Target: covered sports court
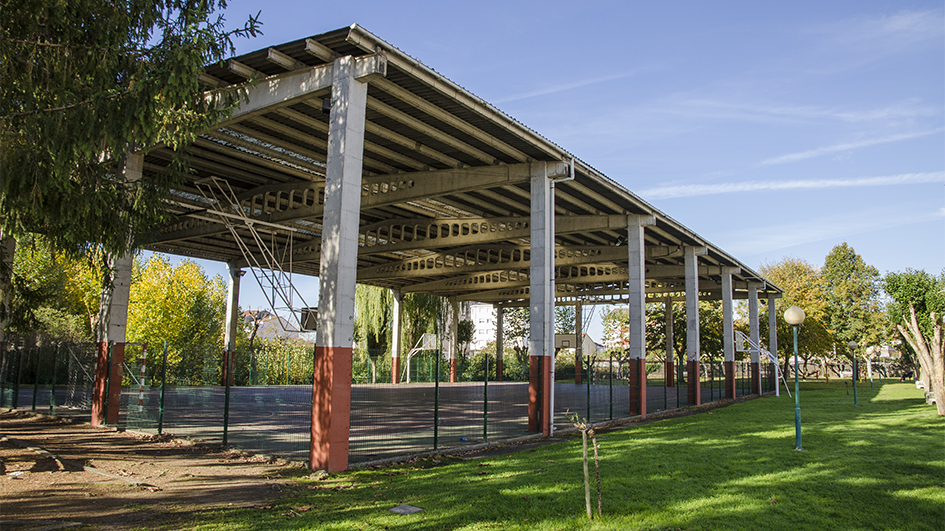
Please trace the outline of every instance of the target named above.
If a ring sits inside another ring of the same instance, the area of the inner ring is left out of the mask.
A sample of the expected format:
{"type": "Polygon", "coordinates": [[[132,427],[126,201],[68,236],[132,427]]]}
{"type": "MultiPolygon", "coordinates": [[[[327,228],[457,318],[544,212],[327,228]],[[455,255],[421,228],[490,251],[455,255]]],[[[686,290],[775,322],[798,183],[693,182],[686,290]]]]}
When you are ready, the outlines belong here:
{"type": "MultiPolygon", "coordinates": [[[[363,28],[355,25],[246,54],[207,68],[201,80],[209,92],[253,81],[246,100],[232,116],[184,148],[194,170],[166,208],[176,217],[144,246],[151,251],[226,262],[230,270],[225,370],[231,378],[241,276],[246,270],[263,275],[291,301],[293,285],[283,282],[289,273],[319,277],[318,300],[306,304],[317,309],[317,340],[309,428],[309,463],[312,469],[345,470],[351,461],[353,435],[373,422],[353,423],[359,418],[351,382],[355,283],[391,288],[395,301],[411,291],[446,297],[451,308],[441,349],[451,369],[456,366],[458,306],[461,301],[484,301],[502,308],[527,305],[530,309],[529,383],[507,399],[527,414],[526,431],[551,436],[561,397],[555,399],[553,306],[626,303],[630,317],[628,385],[619,389],[627,398],[622,415],[646,415],[650,398],[646,383],[645,306],[647,302],[686,302],[687,340],[687,374],[702,375],[699,339],[698,300],[722,300],[725,376],[720,388],[727,398],[736,394],[732,299],[748,299],[751,329],[750,390],[762,393],[758,300],[773,306],[781,291],[742,263],[566,151],[363,28]]],[[[92,404],[94,425],[117,422],[132,256],[117,259],[106,332],[99,349],[92,404]]],[[[169,147],[157,146],[128,156],[121,169],[126,179],[161,170],[172,161],[169,147]]],[[[393,372],[399,375],[401,306],[395,302],[393,372]]],[[[687,378],[686,403],[696,405],[704,400],[701,377],[687,378]]],[[[316,313],[297,311],[302,322],[315,318],[316,313]]],[[[770,335],[767,348],[776,353],[776,334],[770,335]]]]}

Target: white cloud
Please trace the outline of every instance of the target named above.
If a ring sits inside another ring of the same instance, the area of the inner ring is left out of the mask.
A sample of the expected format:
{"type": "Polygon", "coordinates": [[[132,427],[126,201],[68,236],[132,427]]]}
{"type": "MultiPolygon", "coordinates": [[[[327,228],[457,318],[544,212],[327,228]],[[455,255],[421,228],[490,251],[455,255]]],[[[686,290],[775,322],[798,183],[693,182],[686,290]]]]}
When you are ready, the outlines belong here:
{"type": "Polygon", "coordinates": [[[941,132],[945,129],[939,128],[933,130],[899,134],[882,137],[825,146],[801,152],[787,154],[771,158],[761,161],[760,165],[772,165],[789,163],[830,154],[858,149],[888,143],[902,141],[929,135],[941,132]]]}
{"type": "Polygon", "coordinates": [[[840,241],[855,235],[932,221],[940,217],[938,212],[917,212],[909,214],[891,209],[885,212],[871,211],[870,216],[858,216],[840,215],[828,217],[811,218],[797,222],[776,226],[756,226],[727,233],[719,239],[727,250],[735,255],[755,255],[785,250],[798,246],[823,241],[840,241]]]}
{"type": "Polygon", "coordinates": [[[550,86],[532,91],[516,94],[496,100],[492,103],[499,104],[562,92],[573,89],[628,77],[638,73],[646,69],[637,69],[632,71],[619,74],[586,79],[570,83],[550,86]]]}
{"type": "Polygon", "coordinates": [[[760,191],[785,190],[798,190],[832,188],[886,186],[940,182],[945,183],[945,172],[929,172],[927,173],[914,173],[873,177],[864,177],[849,179],[791,180],[781,181],[751,181],[696,185],[684,185],[660,187],[641,191],[637,194],[646,200],[650,200],[760,191]]]}
{"type": "Polygon", "coordinates": [[[938,10],[912,11],[904,10],[894,14],[875,17],[861,17],[844,21],[821,30],[831,36],[831,41],[836,44],[853,48],[879,50],[886,52],[896,51],[920,42],[940,38],[943,32],[943,11],[938,10]]]}

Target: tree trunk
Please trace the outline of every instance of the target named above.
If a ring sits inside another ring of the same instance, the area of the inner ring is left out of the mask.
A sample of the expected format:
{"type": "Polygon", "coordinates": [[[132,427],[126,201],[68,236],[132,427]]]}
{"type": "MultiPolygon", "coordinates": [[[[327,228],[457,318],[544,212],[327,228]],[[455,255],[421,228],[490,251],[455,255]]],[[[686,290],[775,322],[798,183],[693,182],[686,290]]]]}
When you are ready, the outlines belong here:
{"type": "Polygon", "coordinates": [[[12,283],[13,264],[16,245],[15,239],[7,235],[0,232],[0,349],[6,340],[6,331],[11,319],[12,283]]]}
{"type": "Polygon", "coordinates": [[[933,337],[927,342],[919,327],[914,307],[910,306],[910,320],[905,321],[905,326],[897,323],[897,328],[916,353],[922,369],[926,392],[931,392],[935,399],[937,411],[940,416],[945,416],[945,368],[943,356],[942,318],[932,311],[931,315],[934,325],[933,337]]]}

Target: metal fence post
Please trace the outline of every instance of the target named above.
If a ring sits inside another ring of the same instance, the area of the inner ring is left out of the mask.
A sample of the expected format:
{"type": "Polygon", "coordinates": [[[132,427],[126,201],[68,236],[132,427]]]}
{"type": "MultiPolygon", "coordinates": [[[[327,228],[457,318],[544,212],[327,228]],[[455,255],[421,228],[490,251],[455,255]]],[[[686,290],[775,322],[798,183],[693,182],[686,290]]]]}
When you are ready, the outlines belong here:
{"type": "Polygon", "coordinates": [[[590,409],[590,389],[591,381],[593,377],[591,365],[591,357],[587,355],[586,388],[586,421],[590,422],[591,418],[590,409]]]}
{"type": "Polygon", "coordinates": [[[40,362],[40,347],[36,347],[34,350],[36,358],[36,361],[34,375],[34,386],[33,390],[31,410],[34,412],[36,411],[36,405],[39,386],[40,362]]]}
{"type": "Polygon", "coordinates": [[[50,397],[49,410],[50,414],[54,413],[56,406],[55,394],[56,392],[56,387],[58,376],[58,364],[59,354],[61,350],[61,343],[57,343],[56,349],[53,354],[53,369],[52,382],[50,392],[50,397]]]}
{"type": "Polygon", "coordinates": [[[440,350],[435,350],[435,375],[434,382],[435,380],[434,395],[434,429],[433,450],[437,452],[438,446],[438,436],[439,414],[439,384],[440,376],[439,378],[440,358],[440,350]]]}
{"type": "MultiPolygon", "coordinates": [[[[222,442],[223,446],[226,446],[228,442],[228,425],[230,394],[230,383],[232,366],[230,356],[233,354],[228,350],[224,350],[224,358],[225,370],[223,371],[225,383],[224,384],[225,391],[224,400],[223,431],[222,442]]],[[[286,381],[288,381],[288,364],[286,364],[286,381]]]]}
{"type": "Polygon", "coordinates": [[[612,420],[613,418],[613,355],[611,351],[609,358],[609,419],[612,420]]]}
{"type": "Polygon", "coordinates": [[[158,421],[158,426],[157,430],[159,435],[162,434],[165,397],[167,367],[168,343],[165,339],[163,346],[163,360],[159,406],[158,421]]]}
{"type": "Polygon", "coordinates": [[[23,350],[22,348],[17,351],[16,373],[17,375],[14,384],[14,390],[12,400],[12,409],[18,409],[19,395],[19,391],[20,383],[22,372],[22,360],[23,350]]]}
{"type": "Polygon", "coordinates": [[[484,375],[484,384],[483,389],[484,393],[483,406],[483,441],[488,443],[488,391],[489,369],[489,356],[487,352],[484,357],[484,366],[485,370],[484,375]]]}
{"type": "Polygon", "coordinates": [[[107,349],[107,359],[106,366],[107,372],[105,386],[105,392],[103,413],[103,425],[108,425],[108,418],[110,398],[110,384],[112,369],[111,371],[113,341],[109,341],[107,349]]]}

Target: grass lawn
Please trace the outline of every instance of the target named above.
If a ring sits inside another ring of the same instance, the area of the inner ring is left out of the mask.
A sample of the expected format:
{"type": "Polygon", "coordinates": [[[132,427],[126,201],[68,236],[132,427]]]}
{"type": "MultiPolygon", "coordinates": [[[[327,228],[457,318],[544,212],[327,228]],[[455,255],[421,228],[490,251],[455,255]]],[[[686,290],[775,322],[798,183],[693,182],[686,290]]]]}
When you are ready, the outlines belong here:
{"type": "Polygon", "coordinates": [[[764,398],[600,434],[603,517],[589,522],[585,514],[580,435],[571,436],[561,442],[505,455],[464,460],[454,457],[431,459],[375,470],[359,470],[336,474],[319,481],[303,478],[282,503],[270,509],[236,509],[196,515],[191,527],[202,529],[392,529],[480,529],[761,530],[945,530],[945,423],[912,385],[890,380],[870,390],[869,382],[858,384],[858,408],[844,381],[802,383],[801,390],[804,453],[794,451],[794,399],[787,396],[764,398]],[[387,510],[402,503],[424,508],[413,515],[397,515],[387,510]]]}

